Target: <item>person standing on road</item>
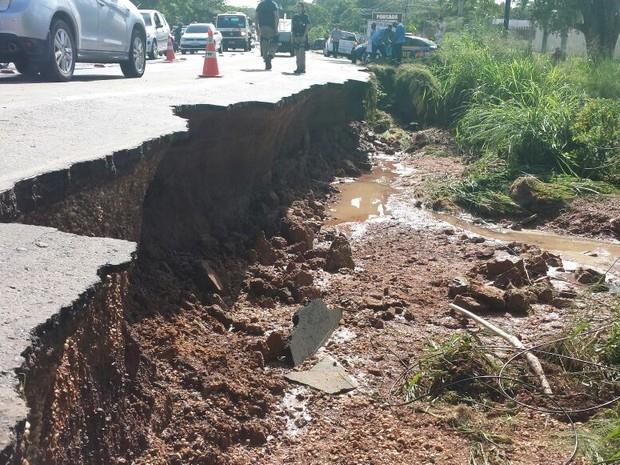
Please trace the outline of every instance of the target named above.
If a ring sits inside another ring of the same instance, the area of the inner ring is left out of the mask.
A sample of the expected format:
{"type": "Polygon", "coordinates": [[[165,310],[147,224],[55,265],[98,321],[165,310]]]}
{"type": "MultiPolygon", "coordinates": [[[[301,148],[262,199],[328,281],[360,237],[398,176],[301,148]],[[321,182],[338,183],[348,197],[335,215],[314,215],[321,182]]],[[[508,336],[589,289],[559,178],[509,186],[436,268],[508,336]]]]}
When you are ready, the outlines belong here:
{"type": "Polygon", "coordinates": [[[384,43],[384,39],[385,29],[376,28],[372,34],[369,43],[373,44],[372,45],[372,49],[371,58],[373,60],[377,57],[377,52],[380,52],[382,57],[384,57],[386,53],[384,43]]]}
{"type": "Polygon", "coordinates": [[[373,52],[372,37],[374,34],[376,30],[376,23],[372,23],[371,26],[370,31],[368,35],[367,42],[367,47],[366,54],[367,58],[371,58],[374,56],[373,52]]]}
{"type": "Polygon", "coordinates": [[[394,34],[392,48],[392,58],[396,65],[401,64],[402,60],[402,48],[405,42],[405,37],[406,31],[404,25],[400,22],[396,22],[393,24],[394,28],[394,34]]]}
{"type": "Polygon", "coordinates": [[[342,36],[342,32],[338,26],[336,25],[332,31],[331,33],[331,37],[333,49],[334,57],[338,59],[339,43],[340,39],[341,41],[342,36]]]}
{"type": "Polygon", "coordinates": [[[256,21],[259,29],[260,41],[260,47],[261,55],[265,63],[265,69],[271,71],[272,67],[271,61],[275,55],[277,44],[279,16],[279,8],[274,0],[261,0],[256,9],[256,21]]]}
{"type": "Polygon", "coordinates": [[[305,7],[304,3],[300,1],[298,4],[298,12],[292,18],[292,34],[293,46],[296,57],[296,63],[297,67],[294,74],[300,74],[305,73],[305,54],[308,37],[308,30],[310,22],[308,17],[305,11],[305,7]]]}

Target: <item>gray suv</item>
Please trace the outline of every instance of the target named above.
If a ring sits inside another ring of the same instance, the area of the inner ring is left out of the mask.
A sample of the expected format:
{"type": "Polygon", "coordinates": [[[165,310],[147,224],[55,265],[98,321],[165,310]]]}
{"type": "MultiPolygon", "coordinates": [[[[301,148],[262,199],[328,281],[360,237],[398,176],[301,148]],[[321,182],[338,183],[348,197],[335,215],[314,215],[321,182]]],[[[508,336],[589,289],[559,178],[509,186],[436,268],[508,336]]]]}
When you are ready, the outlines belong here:
{"type": "Polygon", "coordinates": [[[125,77],[140,77],[144,74],[146,59],[146,35],[144,22],[137,8],[128,0],[0,0],[0,62],[13,62],[20,73],[33,76],[39,73],[51,80],[64,81],[71,80],[76,62],[119,63],[125,77]]]}

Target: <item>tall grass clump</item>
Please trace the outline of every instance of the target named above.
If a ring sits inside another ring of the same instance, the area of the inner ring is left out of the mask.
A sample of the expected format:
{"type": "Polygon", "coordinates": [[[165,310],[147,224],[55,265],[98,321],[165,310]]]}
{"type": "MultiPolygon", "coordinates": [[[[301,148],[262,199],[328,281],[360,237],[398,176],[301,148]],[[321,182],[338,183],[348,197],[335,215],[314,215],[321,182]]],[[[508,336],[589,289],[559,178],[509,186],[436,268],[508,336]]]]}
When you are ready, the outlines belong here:
{"type": "Polygon", "coordinates": [[[557,86],[549,82],[537,82],[530,79],[519,84],[515,82],[512,89],[508,87],[496,87],[496,93],[506,95],[491,95],[485,93],[478,97],[461,118],[457,126],[457,141],[462,148],[472,154],[490,152],[504,159],[515,169],[524,168],[530,171],[543,172],[555,169],[570,171],[571,163],[567,150],[571,144],[571,124],[580,104],[580,98],[565,86],[557,86]]]}
{"type": "Polygon", "coordinates": [[[395,74],[394,89],[394,98],[393,107],[398,116],[406,121],[429,122],[434,118],[436,103],[438,101],[440,94],[438,81],[429,68],[420,65],[410,64],[399,66],[395,74]]]}
{"type": "Polygon", "coordinates": [[[620,99],[620,62],[611,59],[594,61],[580,57],[572,57],[562,63],[559,69],[565,81],[583,91],[591,97],[616,99],[620,99]]]}

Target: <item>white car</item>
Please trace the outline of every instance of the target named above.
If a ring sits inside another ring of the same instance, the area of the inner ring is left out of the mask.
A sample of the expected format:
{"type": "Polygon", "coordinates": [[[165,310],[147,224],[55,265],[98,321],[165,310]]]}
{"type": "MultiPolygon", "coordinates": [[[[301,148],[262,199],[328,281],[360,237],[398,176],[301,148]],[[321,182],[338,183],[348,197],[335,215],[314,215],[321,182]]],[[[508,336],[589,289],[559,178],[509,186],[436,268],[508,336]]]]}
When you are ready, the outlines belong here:
{"type": "Polygon", "coordinates": [[[164,16],[159,12],[155,10],[139,10],[144,20],[147,37],[147,52],[150,59],[155,59],[160,55],[165,53],[167,49],[168,39],[171,32],[170,28],[164,16]]]}
{"type": "Polygon", "coordinates": [[[76,62],[119,63],[126,77],[141,77],[145,70],[145,46],[146,34],[143,18],[130,0],[0,0],[0,62],[13,62],[21,74],[32,76],[40,73],[50,80],[69,81],[73,75],[76,62]]]}
{"type": "MultiPolygon", "coordinates": [[[[353,32],[341,31],[341,38],[339,42],[338,55],[351,56],[353,51],[358,44],[358,41],[356,36],[353,32]]],[[[334,50],[331,35],[325,43],[324,50],[324,56],[328,57],[334,54],[334,50]]]]}
{"type": "Polygon", "coordinates": [[[201,52],[206,50],[206,41],[210,31],[212,32],[215,43],[215,50],[222,53],[222,35],[215,27],[213,23],[194,23],[187,26],[187,27],[181,38],[180,48],[182,55],[188,52],[192,54],[197,51],[201,52]]]}

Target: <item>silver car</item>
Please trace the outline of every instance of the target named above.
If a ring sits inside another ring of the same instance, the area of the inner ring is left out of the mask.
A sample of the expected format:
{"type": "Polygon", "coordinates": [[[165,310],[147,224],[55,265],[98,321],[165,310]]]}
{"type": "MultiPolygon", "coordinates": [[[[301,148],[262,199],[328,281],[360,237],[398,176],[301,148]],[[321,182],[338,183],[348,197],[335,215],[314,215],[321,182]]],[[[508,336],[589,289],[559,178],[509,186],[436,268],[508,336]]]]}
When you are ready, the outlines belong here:
{"type": "Polygon", "coordinates": [[[119,63],[125,77],[140,77],[144,74],[146,59],[146,35],[144,21],[136,7],[128,0],[0,0],[0,62],[13,62],[20,73],[27,75],[41,74],[51,80],[64,81],[71,80],[76,62],[119,63]]]}

